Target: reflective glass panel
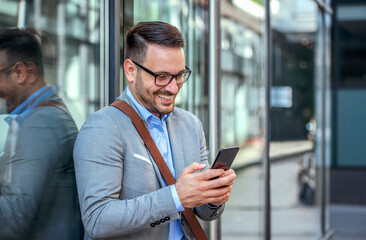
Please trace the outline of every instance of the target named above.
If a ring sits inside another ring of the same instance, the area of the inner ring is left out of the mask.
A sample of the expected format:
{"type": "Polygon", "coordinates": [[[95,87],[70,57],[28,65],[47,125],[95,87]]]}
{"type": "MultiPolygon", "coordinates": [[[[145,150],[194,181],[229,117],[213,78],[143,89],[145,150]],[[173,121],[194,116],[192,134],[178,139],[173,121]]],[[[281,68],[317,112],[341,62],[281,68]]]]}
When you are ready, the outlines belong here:
{"type": "Polygon", "coordinates": [[[235,145],[241,147],[233,164],[237,177],[232,191],[231,198],[226,204],[222,219],[222,239],[262,239],[263,229],[263,189],[262,160],[264,145],[263,135],[264,127],[264,111],[265,104],[263,70],[263,50],[263,36],[264,6],[262,1],[221,1],[221,81],[220,85],[221,99],[220,116],[221,120],[220,139],[222,147],[235,145]]]}
{"type": "MultiPolygon", "coordinates": [[[[0,161],[0,239],[52,239],[56,236],[65,239],[82,239],[84,234],[77,197],[73,159],[73,148],[78,130],[90,114],[100,108],[100,86],[104,80],[100,79],[100,61],[101,15],[103,11],[100,1],[93,0],[89,1],[71,0],[59,1],[25,0],[15,1],[1,0],[0,5],[0,29],[20,27],[24,38],[21,45],[29,44],[32,29],[28,31],[26,36],[24,28],[32,27],[39,33],[34,37],[39,43],[41,49],[34,54],[27,51],[31,49],[38,49],[38,44],[31,40],[32,47],[16,52],[9,56],[1,54],[0,63],[15,60],[17,69],[1,76],[1,93],[10,107],[14,103],[15,108],[6,108],[4,101],[0,98],[0,161]],[[21,61],[24,51],[26,57],[36,57],[25,64],[21,61]],[[23,82],[15,81],[21,72],[24,77],[23,82]],[[44,57],[40,60],[36,58],[40,51],[44,57]],[[42,60],[44,72],[40,68],[42,60]]],[[[11,37],[17,36],[13,43],[22,38],[12,31],[11,37]]],[[[9,49],[9,45],[2,49],[9,49]]]]}
{"type": "MultiPolygon", "coordinates": [[[[321,44],[323,40],[319,38],[322,24],[318,14],[317,6],[314,1],[308,0],[286,1],[271,0],[271,14],[273,37],[273,85],[271,91],[271,108],[270,112],[271,134],[270,154],[271,162],[271,190],[272,212],[272,239],[319,239],[321,222],[320,213],[320,201],[322,181],[320,171],[322,164],[320,159],[314,154],[318,126],[322,116],[318,116],[314,106],[322,107],[315,99],[315,89],[325,81],[324,77],[316,79],[316,74],[324,74],[316,68],[323,59],[322,55],[324,50],[321,44]]],[[[319,92],[319,101],[325,96],[319,92]]]]}

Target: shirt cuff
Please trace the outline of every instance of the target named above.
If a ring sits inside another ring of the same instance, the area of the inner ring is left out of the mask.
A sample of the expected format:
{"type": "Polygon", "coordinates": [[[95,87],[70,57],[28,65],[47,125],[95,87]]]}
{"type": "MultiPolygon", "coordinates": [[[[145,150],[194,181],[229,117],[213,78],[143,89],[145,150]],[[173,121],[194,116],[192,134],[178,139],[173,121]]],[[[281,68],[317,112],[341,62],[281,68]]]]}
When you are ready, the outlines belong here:
{"type": "Polygon", "coordinates": [[[175,184],[173,185],[170,186],[170,187],[173,199],[177,210],[180,212],[184,211],[184,208],[181,203],[177,192],[175,184]]]}

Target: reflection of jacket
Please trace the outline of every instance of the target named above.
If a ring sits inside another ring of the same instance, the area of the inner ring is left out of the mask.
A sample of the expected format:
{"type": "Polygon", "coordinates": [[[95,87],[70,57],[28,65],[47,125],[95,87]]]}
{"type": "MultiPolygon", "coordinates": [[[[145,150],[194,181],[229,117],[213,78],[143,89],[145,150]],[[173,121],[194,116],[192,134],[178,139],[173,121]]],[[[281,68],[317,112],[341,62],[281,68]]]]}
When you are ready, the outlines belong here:
{"type": "MultiPolygon", "coordinates": [[[[92,238],[121,239],[168,239],[169,231],[169,223],[180,218],[172,197],[170,188],[163,187],[163,178],[138,133],[127,116],[116,108],[109,106],[91,115],[80,131],[74,148],[75,168],[83,221],[88,235],[92,238]]],[[[201,124],[199,120],[191,114],[181,109],[176,108],[167,121],[167,126],[171,144],[176,177],[178,178],[184,168],[195,161],[207,164],[205,140],[201,124]]],[[[197,215],[206,220],[211,220],[217,218],[224,208],[223,206],[216,210],[210,209],[206,204],[195,209],[197,215]]],[[[137,111],[127,96],[125,91],[120,98],[127,102],[137,111]]],[[[192,235],[187,229],[187,225],[184,221],[182,225],[188,236],[192,235]]]]}
{"type": "MultiPolygon", "coordinates": [[[[77,197],[72,154],[73,145],[77,134],[77,129],[71,117],[66,112],[55,106],[34,107],[30,113],[17,128],[17,131],[13,131],[17,120],[13,120],[9,129],[5,150],[0,159],[0,182],[1,186],[0,199],[0,239],[80,239],[82,235],[82,228],[77,197]]],[[[61,102],[60,98],[53,92],[45,100],[61,102]]]]}

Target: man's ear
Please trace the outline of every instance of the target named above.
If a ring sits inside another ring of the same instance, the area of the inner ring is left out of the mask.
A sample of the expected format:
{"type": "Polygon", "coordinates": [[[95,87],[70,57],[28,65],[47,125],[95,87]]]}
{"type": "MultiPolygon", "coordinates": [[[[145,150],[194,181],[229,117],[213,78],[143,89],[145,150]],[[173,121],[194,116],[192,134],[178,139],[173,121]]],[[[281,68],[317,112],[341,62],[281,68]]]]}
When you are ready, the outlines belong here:
{"type": "Polygon", "coordinates": [[[28,62],[27,64],[26,62],[26,70],[27,76],[29,83],[34,84],[38,79],[38,68],[36,64],[32,62],[28,62]]]}
{"type": "Polygon", "coordinates": [[[12,75],[15,79],[16,83],[22,85],[26,82],[27,76],[27,69],[23,62],[17,62],[14,66],[13,70],[12,75]]]}
{"type": "Polygon", "coordinates": [[[129,83],[133,83],[135,81],[137,73],[137,69],[134,63],[130,59],[126,59],[123,64],[124,68],[125,75],[129,83]]]}

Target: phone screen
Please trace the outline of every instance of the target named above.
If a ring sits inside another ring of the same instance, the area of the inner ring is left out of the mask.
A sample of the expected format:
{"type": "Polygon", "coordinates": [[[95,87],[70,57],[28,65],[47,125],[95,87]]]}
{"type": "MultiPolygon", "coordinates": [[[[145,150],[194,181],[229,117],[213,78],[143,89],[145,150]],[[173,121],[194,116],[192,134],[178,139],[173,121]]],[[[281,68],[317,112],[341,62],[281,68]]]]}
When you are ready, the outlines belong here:
{"type": "Polygon", "coordinates": [[[228,170],[232,164],[239,150],[239,147],[235,146],[233,147],[228,147],[220,149],[214,162],[211,168],[214,169],[221,169],[228,170]]]}

